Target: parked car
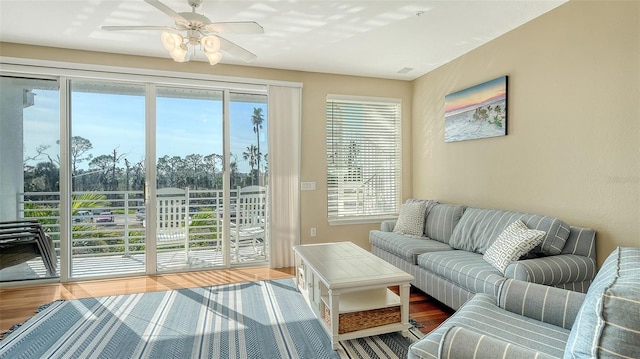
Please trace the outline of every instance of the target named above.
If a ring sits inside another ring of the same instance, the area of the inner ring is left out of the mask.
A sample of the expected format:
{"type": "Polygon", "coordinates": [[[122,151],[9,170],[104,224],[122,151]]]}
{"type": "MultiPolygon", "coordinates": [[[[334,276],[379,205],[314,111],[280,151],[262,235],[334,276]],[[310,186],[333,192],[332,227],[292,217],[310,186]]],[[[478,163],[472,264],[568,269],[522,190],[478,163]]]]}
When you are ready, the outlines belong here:
{"type": "Polygon", "coordinates": [[[113,212],[107,211],[103,212],[101,212],[98,216],[94,217],[94,221],[97,223],[106,222],[114,222],[114,217],[112,213],[113,212]]]}
{"type": "Polygon", "coordinates": [[[90,210],[92,211],[93,216],[97,216],[101,213],[104,212],[108,212],[109,210],[102,208],[94,208],[90,210]]]}
{"type": "Polygon", "coordinates": [[[87,222],[91,221],[92,217],[92,213],[89,211],[85,210],[81,210],[76,212],[73,216],[73,221],[76,222],[87,222]]]}

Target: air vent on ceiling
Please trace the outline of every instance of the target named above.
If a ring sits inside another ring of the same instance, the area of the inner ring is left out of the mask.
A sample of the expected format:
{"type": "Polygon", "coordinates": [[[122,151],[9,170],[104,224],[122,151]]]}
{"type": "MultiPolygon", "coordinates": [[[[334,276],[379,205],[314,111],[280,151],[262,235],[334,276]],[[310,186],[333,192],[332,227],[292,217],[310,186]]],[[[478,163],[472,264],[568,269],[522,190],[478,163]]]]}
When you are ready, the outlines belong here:
{"type": "Polygon", "coordinates": [[[414,68],[410,68],[407,67],[403,68],[396,72],[399,74],[406,74],[413,70],[414,70],[414,68]]]}

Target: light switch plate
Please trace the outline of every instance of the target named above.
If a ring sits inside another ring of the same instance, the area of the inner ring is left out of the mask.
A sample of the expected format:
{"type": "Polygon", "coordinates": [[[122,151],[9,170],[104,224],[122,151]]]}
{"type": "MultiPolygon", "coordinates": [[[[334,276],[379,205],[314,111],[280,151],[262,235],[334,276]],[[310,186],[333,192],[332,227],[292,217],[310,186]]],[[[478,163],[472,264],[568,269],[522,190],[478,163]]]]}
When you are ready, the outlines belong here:
{"type": "Polygon", "coordinates": [[[306,191],[311,190],[315,190],[316,188],[316,182],[301,182],[301,190],[306,191]]]}

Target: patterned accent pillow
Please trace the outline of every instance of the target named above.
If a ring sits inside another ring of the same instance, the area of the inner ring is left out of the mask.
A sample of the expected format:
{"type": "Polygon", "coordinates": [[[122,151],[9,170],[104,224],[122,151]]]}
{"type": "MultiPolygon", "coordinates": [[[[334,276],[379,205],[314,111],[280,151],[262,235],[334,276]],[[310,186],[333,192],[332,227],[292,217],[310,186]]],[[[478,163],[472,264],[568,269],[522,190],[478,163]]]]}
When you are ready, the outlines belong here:
{"type": "Polygon", "coordinates": [[[427,205],[427,201],[417,201],[413,202],[402,204],[397,222],[393,230],[393,232],[405,235],[419,237],[423,237],[424,227],[424,222],[427,205]]]}
{"type": "Polygon", "coordinates": [[[546,232],[538,230],[529,229],[521,220],[517,220],[506,228],[497,238],[495,242],[491,245],[483,256],[483,259],[503,273],[509,264],[515,261],[542,242],[546,232]]]}

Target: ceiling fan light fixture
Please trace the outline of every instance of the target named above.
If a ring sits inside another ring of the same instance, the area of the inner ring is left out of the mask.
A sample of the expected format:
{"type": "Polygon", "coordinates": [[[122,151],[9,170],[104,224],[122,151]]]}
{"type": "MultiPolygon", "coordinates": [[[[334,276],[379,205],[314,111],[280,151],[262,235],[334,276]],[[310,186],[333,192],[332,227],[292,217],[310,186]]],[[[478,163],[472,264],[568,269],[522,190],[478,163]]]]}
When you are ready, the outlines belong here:
{"type": "Polygon", "coordinates": [[[223,55],[219,52],[214,52],[212,53],[205,50],[205,54],[209,61],[210,65],[216,65],[221,59],[223,55]]]}
{"type": "Polygon", "coordinates": [[[180,45],[169,51],[169,53],[175,62],[185,62],[189,60],[189,58],[188,54],[189,54],[187,46],[184,44],[180,44],[180,45]]]}
{"type": "Polygon", "coordinates": [[[161,35],[162,44],[166,50],[171,51],[183,44],[184,39],[181,35],[173,33],[165,32],[164,31],[161,35]]]}
{"type": "Polygon", "coordinates": [[[210,35],[212,36],[205,36],[200,39],[200,42],[204,49],[206,53],[217,53],[220,48],[220,41],[218,37],[214,36],[210,35]]]}
{"type": "Polygon", "coordinates": [[[227,56],[236,57],[248,63],[255,61],[258,56],[217,34],[264,34],[264,28],[255,21],[212,22],[205,15],[197,13],[196,10],[204,0],[186,0],[192,8],[192,12],[178,12],[167,6],[160,0],[146,0],[144,1],[170,17],[174,20],[175,26],[155,26],[151,25],[133,26],[101,26],[104,31],[137,30],[167,30],[161,34],[162,45],[170,54],[173,59],[178,62],[184,62],[189,61],[189,57],[195,56],[199,44],[212,66],[221,61],[222,55],[218,50],[222,49],[227,56]]]}

